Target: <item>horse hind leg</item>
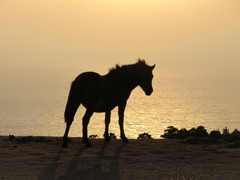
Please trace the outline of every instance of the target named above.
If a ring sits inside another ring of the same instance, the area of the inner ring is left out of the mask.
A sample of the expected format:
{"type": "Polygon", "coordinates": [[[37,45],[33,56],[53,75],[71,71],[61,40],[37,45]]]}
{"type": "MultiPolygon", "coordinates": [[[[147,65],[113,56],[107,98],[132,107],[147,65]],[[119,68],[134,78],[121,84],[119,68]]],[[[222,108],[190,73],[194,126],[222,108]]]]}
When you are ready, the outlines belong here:
{"type": "Polygon", "coordinates": [[[65,132],[63,138],[62,147],[68,147],[68,135],[70,127],[73,121],[73,118],[70,119],[70,117],[66,123],[66,127],[65,132]]]}
{"type": "Polygon", "coordinates": [[[68,145],[68,135],[70,128],[71,125],[74,119],[74,117],[78,108],[81,103],[80,99],[69,99],[67,104],[66,107],[64,116],[65,116],[66,127],[65,132],[63,138],[62,146],[65,147],[69,146],[68,145]]]}
{"type": "Polygon", "coordinates": [[[63,138],[62,146],[64,147],[68,147],[68,132],[69,134],[70,127],[74,119],[73,115],[72,117],[68,116],[70,117],[65,118],[66,123],[66,127],[65,132],[63,138]]]}

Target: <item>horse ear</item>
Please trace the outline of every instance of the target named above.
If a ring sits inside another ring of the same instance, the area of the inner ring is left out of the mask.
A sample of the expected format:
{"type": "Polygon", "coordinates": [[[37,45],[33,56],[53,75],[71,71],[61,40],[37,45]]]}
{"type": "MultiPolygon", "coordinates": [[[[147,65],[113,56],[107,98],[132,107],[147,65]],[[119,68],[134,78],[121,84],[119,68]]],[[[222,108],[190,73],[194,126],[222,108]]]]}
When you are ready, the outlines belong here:
{"type": "Polygon", "coordinates": [[[156,64],[155,64],[152,66],[151,67],[152,71],[154,69],[156,64]]]}

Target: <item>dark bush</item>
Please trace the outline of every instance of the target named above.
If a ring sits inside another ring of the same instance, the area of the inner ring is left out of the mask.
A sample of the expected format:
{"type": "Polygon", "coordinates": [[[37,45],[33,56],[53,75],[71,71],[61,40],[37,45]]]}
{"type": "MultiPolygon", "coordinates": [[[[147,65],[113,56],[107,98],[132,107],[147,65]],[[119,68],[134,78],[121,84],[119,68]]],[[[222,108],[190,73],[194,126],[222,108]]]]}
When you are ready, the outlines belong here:
{"type": "Polygon", "coordinates": [[[186,139],[184,138],[188,137],[188,131],[184,128],[182,129],[180,129],[177,133],[176,138],[181,139],[186,139]]]}
{"type": "Polygon", "coordinates": [[[179,130],[173,126],[169,126],[166,131],[165,129],[164,132],[166,132],[162,135],[160,136],[167,139],[183,139],[188,137],[192,137],[203,138],[208,137],[208,134],[206,130],[203,126],[200,126],[196,128],[192,128],[188,131],[184,128],[179,130]]]}
{"type": "Polygon", "coordinates": [[[175,139],[177,137],[178,129],[173,126],[169,126],[166,131],[165,129],[164,132],[166,132],[162,135],[160,136],[167,139],[175,139]]]}
{"type": "Polygon", "coordinates": [[[114,133],[110,133],[109,136],[111,139],[117,139],[115,134],[114,133]]]}
{"type": "Polygon", "coordinates": [[[226,137],[230,136],[230,133],[228,128],[226,127],[223,129],[222,136],[226,137]]]}
{"type": "Polygon", "coordinates": [[[140,133],[137,139],[153,139],[150,134],[146,133],[142,133],[141,135],[140,133]]]}
{"type": "Polygon", "coordinates": [[[196,128],[191,128],[188,132],[188,136],[196,137],[195,136],[196,132],[196,128]]]}
{"type": "Polygon", "coordinates": [[[202,126],[198,126],[198,127],[195,132],[194,136],[200,138],[204,138],[208,136],[207,130],[202,126]]]}
{"type": "Polygon", "coordinates": [[[240,139],[240,130],[239,132],[236,128],[232,133],[229,133],[229,130],[226,126],[223,130],[223,133],[221,134],[219,130],[214,130],[210,132],[210,134],[209,135],[207,131],[203,126],[199,126],[196,128],[192,128],[189,130],[188,131],[184,128],[179,130],[173,126],[169,126],[165,131],[164,129],[164,134],[160,136],[166,139],[180,139],[191,138],[188,140],[187,141],[194,144],[204,143],[205,144],[214,144],[219,143],[219,139],[223,139],[225,141],[233,142],[237,141],[237,143],[240,139]]]}
{"type": "Polygon", "coordinates": [[[94,139],[98,138],[98,135],[90,135],[89,137],[90,139],[94,139]]]}
{"type": "Polygon", "coordinates": [[[240,130],[239,132],[236,128],[231,134],[231,137],[235,140],[240,140],[240,130]]]}
{"type": "Polygon", "coordinates": [[[222,136],[220,132],[221,131],[219,131],[214,130],[210,132],[209,137],[215,139],[221,139],[222,137],[222,136]]]}

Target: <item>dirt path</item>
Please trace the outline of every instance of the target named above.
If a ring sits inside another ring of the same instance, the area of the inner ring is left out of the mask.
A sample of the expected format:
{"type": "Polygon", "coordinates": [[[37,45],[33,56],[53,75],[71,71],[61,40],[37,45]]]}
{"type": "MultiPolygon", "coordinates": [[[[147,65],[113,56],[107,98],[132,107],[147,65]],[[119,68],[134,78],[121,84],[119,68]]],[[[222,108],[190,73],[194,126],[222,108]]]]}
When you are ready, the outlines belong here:
{"type": "Polygon", "coordinates": [[[101,139],[92,140],[93,147],[89,148],[85,148],[81,142],[80,138],[73,138],[68,148],[61,148],[61,138],[49,137],[45,137],[36,142],[31,140],[24,142],[10,141],[8,137],[1,136],[0,139],[0,179],[84,179],[97,179],[122,180],[129,179],[134,180],[145,179],[239,179],[240,155],[240,148],[226,148],[224,143],[208,145],[204,144],[199,145],[180,143],[179,140],[130,140],[130,144],[124,144],[119,140],[114,140],[107,144],[101,139]]]}

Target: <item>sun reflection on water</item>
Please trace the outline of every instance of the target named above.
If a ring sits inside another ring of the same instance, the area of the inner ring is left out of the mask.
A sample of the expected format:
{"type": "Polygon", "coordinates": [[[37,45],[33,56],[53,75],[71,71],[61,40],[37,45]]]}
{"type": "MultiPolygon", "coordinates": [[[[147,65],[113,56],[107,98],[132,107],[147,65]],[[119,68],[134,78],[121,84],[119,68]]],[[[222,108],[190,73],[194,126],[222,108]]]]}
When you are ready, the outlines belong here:
{"type": "MultiPolygon", "coordinates": [[[[178,128],[191,128],[201,125],[205,126],[207,130],[221,130],[226,126],[230,128],[240,128],[240,96],[236,90],[236,86],[232,87],[230,82],[227,87],[224,83],[218,83],[218,81],[204,80],[181,75],[177,76],[162,73],[155,76],[153,83],[154,91],[151,96],[145,96],[144,92],[139,87],[134,90],[128,101],[125,113],[125,133],[130,138],[137,138],[139,134],[146,132],[152,135],[153,138],[160,138],[160,136],[168,126],[172,125],[178,128]]],[[[10,98],[1,98],[1,108],[4,113],[0,114],[1,122],[1,135],[7,135],[12,134],[21,135],[62,136],[65,128],[63,114],[68,93],[68,86],[61,88],[38,92],[34,94],[22,96],[15,95],[10,98]]],[[[89,135],[96,134],[101,138],[104,131],[104,113],[94,113],[89,124],[89,135]]],[[[85,110],[81,105],[70,130],[70,136],[82,136],[82,124],[81,120],[85,110]]],[[[119,137],[119,129],[117,111],[116,107],[112,112],[112,116],[110,126],[110,131],[119,137]]]]}

